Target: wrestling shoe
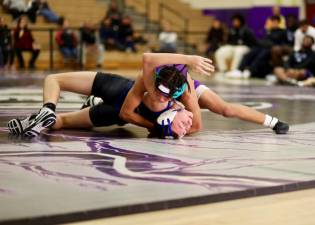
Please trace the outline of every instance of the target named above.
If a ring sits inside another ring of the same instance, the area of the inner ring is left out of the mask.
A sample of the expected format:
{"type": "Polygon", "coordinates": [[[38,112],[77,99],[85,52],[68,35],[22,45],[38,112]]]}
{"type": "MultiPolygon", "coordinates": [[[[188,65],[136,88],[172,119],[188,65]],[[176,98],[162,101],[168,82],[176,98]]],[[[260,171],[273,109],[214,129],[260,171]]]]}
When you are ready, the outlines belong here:
{"type": "Polygon", "coordinates": [[[39,135],[42,130],[52,127],[55,124],[56,120],[56,116],[54,111],[46,107],[43,107],[36,116],[31,122],[28,127],[25,128],[23,135],[27,137],[34,137],[39,135]]]}
{"type": "Polygon", "coordinates": [[[18,118],[10,120],[7,125],[10,133],[15,135],[19,135],[24,133],[25,129],[29,126],[32,121],[36,116],[36,114],[32,114],[32,115],[27,117],[24,119],[20,119],[18,118]]]}
{"type": "Polygon", "coordinates": [[[273,128],[274,132],[277,134],[285,134],[287,133],[289,129],[289,125],[288,124],[281,121],[278,121],[273,128]]]}
{"type": "Polygon", "coordinates": [[[103,100],[101,98],[93,96],[93,95],[89,96],[88,97],[84,103],[83,104],[81,108],[82,109],[89,107],[90,107],[94,106],[103,102],[103,100]]]}

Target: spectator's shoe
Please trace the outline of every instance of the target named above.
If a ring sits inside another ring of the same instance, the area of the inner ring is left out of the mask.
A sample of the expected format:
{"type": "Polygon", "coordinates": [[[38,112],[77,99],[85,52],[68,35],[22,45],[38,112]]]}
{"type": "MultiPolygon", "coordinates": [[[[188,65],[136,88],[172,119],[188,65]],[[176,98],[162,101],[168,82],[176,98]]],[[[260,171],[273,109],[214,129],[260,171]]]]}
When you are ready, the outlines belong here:
{"type": "Polygon", "coordinates": [[[287,133],[289,129],[289,125],[287,123],[280,121],[278,121],[275,125],[273,129],[276,134],[285,134],[287,133]]]}
{"type": "Polygon", "coordinates": [[[82,109],[89,107],[91,107],[99,104],[103,102],[103,100],[101,98],[93,96],[93,95],[89,96],[88,97],[84,103],[83,104],[81,108],[82,109]]]}
{"type": "Polygon", "coordinates": [[[27,127],[25,129],[23,135],[27,137],[34,137],[39,135],[42,130],[52,127],[55,124],[56,120],[56,116],[54,111],[46,107],[43,107],[40,111],[27,127]]]}
{"type": "Polygon", "coordinates": [[[298,81],[294,79],[288,78],[289,79],[279,81],[279,84],[291,86],[298,86],[298,81]]]}
{"type": "Polygon", "coordinates": [[[20,135],[24,133],[25,129],[29,126],[32,121],[36,116],[36,114],[34,114],[22,120],[18,118],[10,120],[7,125],[10,133],[16,135],[20,135]]]}
{"type": "Polygon", "coordinates": [[[247,79],[249,79],[251,76],[251,72],[248,70],[244,70],[242,73],[242,78],[247,79]]]}
{"type": "Polygon", "coordinates": [[[243,76],[242,72],[239,70],[235,70],[225,73],[225,75],[227,78],[231,78],[238,79],[242,78],[243,76]]]}

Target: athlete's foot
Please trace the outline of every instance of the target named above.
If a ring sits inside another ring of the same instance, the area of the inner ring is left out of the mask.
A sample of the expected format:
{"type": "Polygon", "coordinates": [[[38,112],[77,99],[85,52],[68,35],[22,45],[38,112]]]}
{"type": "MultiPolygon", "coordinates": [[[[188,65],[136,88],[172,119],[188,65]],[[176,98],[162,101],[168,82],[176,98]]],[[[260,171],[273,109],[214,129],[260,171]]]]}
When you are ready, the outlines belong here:
{"type": "Polygon", "coordinates": [[[15,135],[19,135],[24,133],[25,129],[29,126],[32,121],[36,116],[36,114],[32,114],[34,115],[29,116],[24,119],[20,119],[18,118],[10,120],[7,125],[10,133],[15,135]]]}
{"type": "Polygon", "coordinates": [[[23,135],[27,137],[34,137],[39,135],[42,130],[52,127],[55,124],[56,120],[56,116],[54,111],[46,107],[43,107],[37,115],[31,122],[28,127],[25,128],[23,135]]]}
{"type": "Polygon", "coordinates": [[[287,133],[289,129],[289,125],[288,124],[281,121],[278,121],[275,125],[273,129],[276,134],[285,134],[287,133]]]}
{"type": "Polygon", "coordinates": [[[101,98],[93,96],[93,95],[89,96],[88,97],[84,103],[83,104],[81,108],[82,109],[89,107],[91,107],[98,104],[102,103],[104,101],[101,98]]]}

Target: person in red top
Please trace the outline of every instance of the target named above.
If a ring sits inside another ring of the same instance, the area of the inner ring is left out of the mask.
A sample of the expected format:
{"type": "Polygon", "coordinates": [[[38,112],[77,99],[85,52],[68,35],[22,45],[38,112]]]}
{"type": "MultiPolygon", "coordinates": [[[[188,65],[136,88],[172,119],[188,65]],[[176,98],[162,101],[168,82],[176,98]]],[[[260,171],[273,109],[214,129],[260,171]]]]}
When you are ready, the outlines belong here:
{"type": "Polygon", "coordinates": [[[31,52],[32,56],[29,62],[29,66],[30,70],[35,68],[35,63],[40,51],[40,48],[38,44],[36,44],[31,32],[28,28],[27,24],[27,20],[25,17],[21,17],[18,21],[16,29],[14,31],[14,46],[15,52],[17,56],[20,68],[23,69],[25,68],[25,65],[22,53],[23,51],[31,52]]]}

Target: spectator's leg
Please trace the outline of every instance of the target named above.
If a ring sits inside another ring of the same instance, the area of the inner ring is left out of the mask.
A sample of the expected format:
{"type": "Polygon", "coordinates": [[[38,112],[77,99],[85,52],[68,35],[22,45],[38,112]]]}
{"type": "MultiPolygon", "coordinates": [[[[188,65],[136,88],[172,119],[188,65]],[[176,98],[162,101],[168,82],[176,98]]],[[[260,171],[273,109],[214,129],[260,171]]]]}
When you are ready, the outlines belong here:
{"type": "Polygon", "coordinates": [[[4,67],[5,63],[4,60],[5,56],[4,58],[4,52],[2,47],[0,45],[0,68],[4,67]]]}
{"type": "Polygon", "coordinates": [[[35,63],[38,56],[40,52],[40,51],[39,49],[35,49],[31,51],[32,55],[32,56],[29,63],[29,67],[30,69],[34,69],[35,67],[35,63]]]}
{"type": "Polygon", "coordinates": [[[249,68],[252,63],[261,49],[259,48],[252,48],[248,53],[244,55],[243,59],[241,61],[239,68],[239,70],[244,71],[244,70],[249,68]]]}
{"type": "Polygon", "coordinates": [[[276,67],[277,66],[282,66],[283,64],[283,58],[285,55],[289,55],[292,51],[292,48],[289,46],[280,46],[276,45],[278,46],[273,46],[271,49],[271,57],[272,65],[276,67]]]}
{"type": "Polygon", "coordinates": [[[276,76],[279,81],[285,81],[289,78],[288,77],[284,68],[282,67],[278,67],[274,68],[273,72],[276,76]]]}
{"type": "Polygon", "coordinates": [[[231,68],[229,69],[233,70],[237,70],[239,66],[242,59],[243,59],[244,55],[250,51],[250,48],[246,46],[235,46],[234,49],[235,47],[234,53],[232,57],[231,68]]]}
{"type": "Polygon", "coordinates": [[[85,44],[83,44],[82,47],[82,63],[84,67],[86,64],[86,55],[88,51],[89,50],[91,50],[88,48],[90,47],[85,44]]]}
{"type": "Polygon", "coordinates": [[[229,45],[225,45],[221,47],[215,52],[215,58],[217,65],[219,71],[222,72],[226,72],[228,70],[227,63],[226,65],[227,60],[232,58],[233,54],[233,46],[229,45]]]}
{"type": "Polygon", "coordinates": [[[24,69],[25,67],[24,61],[22,53],[22,50],[18,48],[16,48],[15,51],[16,54],[18,59],[19,67],[20,69],[24,69]]]}
{"type": "Polygon", "coordinates": [[[101,44],[97,44],[97,49],[98,53],[97,58],[97,67],[101,68],[104,62],[105,55],[104,52],[105,54],[104,46],[101,44]]]}
{"type": "Polygon", "coordinates": [[[40,10],[39,14],[43,16],[45,19],[46,20],[49,22],[57,23],[59,19],[59,16],[58,16],[52,11],[48,9],[43,9],[41,10],[40,10]]]}
{"type": "Polygon", "coordinates": [[[256,56],[252,62],[249,68],[249,69],[254,77],[263,78],[269,73],[273,71],[272,70],[270,63],[269,64],[270,58],[270,50],[268,49],[260,49],[260,51],[258,51],[256,56]]]}

